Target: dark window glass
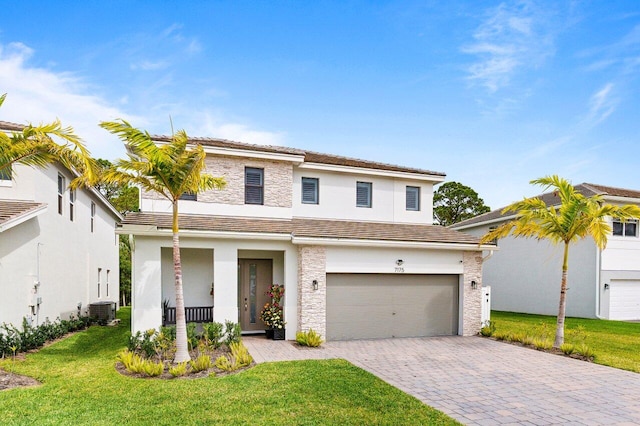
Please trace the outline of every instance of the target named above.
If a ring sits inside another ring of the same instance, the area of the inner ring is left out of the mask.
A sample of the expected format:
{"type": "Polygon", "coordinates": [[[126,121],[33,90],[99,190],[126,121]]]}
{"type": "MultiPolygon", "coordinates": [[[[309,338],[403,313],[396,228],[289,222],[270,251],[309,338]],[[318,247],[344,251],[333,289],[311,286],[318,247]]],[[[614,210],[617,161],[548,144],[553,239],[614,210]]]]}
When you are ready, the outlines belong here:
{"type": "Polygon", "coordinates": [[[319,180],[316,178],[308,178],[302,177],[302,203],[311,204],[318,204],[319,202],[318,192],[319,184],[319,180]]]}
{"type": "Polygon", "coordinates": [[[12,178],[12,171],[10,166],[8,166],[1,169],[0,170],[0,180],[6,180],[10,181],[12,178]]]}
{"type": "Polygon", "coordinates": [[[635,221],[628,221],[623,225],[625,226],[625,230],[624,235],[627,236],[633,236],[633,237],[637,236],[637,227],[638,223],[635,221]]]}
{"type": "Polygon", "coordinates": [[[613,235],[618,236],[622,236],[623,234],[623,226],[622,222],[614,220],[613,223],[613,235]]]}
{"type": "Polygon", "coordinates": [[[186,192],[187,193],[183,193],[179,198],[181,200],[188,200],[197,201],[197,195],[196,193],[192,193],[186,192]]]}
{"type": "Polygon", "coordinates": [[[368,182],[357,182],[356,203],[357,207],[364,207],[371,208],[372,204],[372,183],[368,182]]]}
{"type": "Polygon", "coordinates": [[[62,215],[63,214],[64,196],[64,192],[66,188],[65,177],[59,174],[58,177],[58,213],[62,215]]]}
{"type": "Polygon", "coordinates": [[[245,204],[257,204],[262,205],[264,202],[264,169],[247,167],[245,169],[245,204]]]}

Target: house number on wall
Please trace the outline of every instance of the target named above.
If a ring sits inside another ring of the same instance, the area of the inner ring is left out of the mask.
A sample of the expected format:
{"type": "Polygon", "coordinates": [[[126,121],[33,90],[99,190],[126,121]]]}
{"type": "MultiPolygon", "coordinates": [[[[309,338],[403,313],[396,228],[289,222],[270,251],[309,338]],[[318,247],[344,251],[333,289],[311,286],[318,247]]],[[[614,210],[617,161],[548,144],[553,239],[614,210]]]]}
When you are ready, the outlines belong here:
{"type": "Polygon", "coordinates": [[[405,272],[403,267],[395,267],[395,272],[398,273],[403,273],[405,272]]]}

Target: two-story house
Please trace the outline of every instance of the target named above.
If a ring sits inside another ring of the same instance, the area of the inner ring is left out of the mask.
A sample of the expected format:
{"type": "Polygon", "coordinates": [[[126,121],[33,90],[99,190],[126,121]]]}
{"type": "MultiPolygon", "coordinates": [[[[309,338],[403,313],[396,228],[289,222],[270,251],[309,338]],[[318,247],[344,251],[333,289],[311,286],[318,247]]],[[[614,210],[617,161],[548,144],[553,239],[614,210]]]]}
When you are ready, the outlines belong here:
{"type": "MultiPolygon", "coordinates": [[[[294,339],[296,331],[312,328],[331,340],[411,336],[476,334],[480,327],[482,252],[477,238],[432,224],[433,185],[444,180],[445,174],[282,147],[253,145],[216,139],[193,138],[192,142],[204,146],[208,173],[226,178],[227,188],[184,197],[180,204],[180,239],[187,318],[202,314],[202,309],[210,310],[215,321],[239,321],[244,332],[264,332],[259,312],[267,301],[266,288],[273,283],[285,286],[284,309],[288,339],[294,339]]],[[[163,320],[163,305],[175,306],[173,277],[170,203],[155,194],[142,192],[139,212],[127,214],[118,233],[131,235],[134,249],[133,256],[132,327],[134,331],[160,327],[163,320]]],[[[158,144],[166,142],[168,137],[154,137],[158,144]]]]}
{"type": "MultiPolygon", "coordinates": [[[[92,188],[69,190],[68,185],[75,176],[73,172],[59,164],[52,164],[43,169],[14,165],[11,171],[0,174],[0,295],[0,323],[5,322],[20,327],[24,318],[35,326],[48,319],[52,321],[59,317],[65,319],[80,312],[85,314],[89,303],[110,301],[117,302],[119,297],[119,268],[118,241],[115,232],[116,222],[123,218],[98,191],[92,188]]],[[[0,132],[22,131],[23,126],[0,121],[0,132]]]]}
{"type": "MultiPolygon", "coordinates": [[[[573,244],[569,251],[568,288],[566,310],[567,316],[621,320],[640,320],[640,237],[637,220],[623,222],[611,221],[612,233],[604,250],[599,250],[590,237],[573,244]]],[[[552,315],[557,315],[559,299],[563,246],[554,245],[545,240],[526,239],[509,236],[498,241],[499,250],[483,265],[484,284],[491,286],[491,307],[497,310],[552,315]]],[[[576,190],[586,196],[601,195],[605,202],[618,205],[629,204],[640,204],[640,191],[584,183],[575,186],[576,190]]],[[[487,233],[490,229],[516,217],[513,213],[503,215],[499,209],[450,226],[455,229],[480,237],[487,233]]],[[[552,192],[538,196],[549,206],[557,206],[560,202],[558,196],[552,192]]]]}

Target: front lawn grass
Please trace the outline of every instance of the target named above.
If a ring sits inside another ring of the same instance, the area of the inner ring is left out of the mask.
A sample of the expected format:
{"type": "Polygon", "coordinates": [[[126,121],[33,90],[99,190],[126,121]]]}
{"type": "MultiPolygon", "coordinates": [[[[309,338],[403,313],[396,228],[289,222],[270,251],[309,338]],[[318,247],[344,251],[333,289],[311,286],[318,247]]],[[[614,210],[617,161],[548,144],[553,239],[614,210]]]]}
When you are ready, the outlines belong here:
{"type": "Polygon", "coordinates": [[[130,311],[125,307],[118,312],[123,322],[115,327],[92,327],[27,356],[23,361],[2,360],[0,368],[36,378],[44,384],[38,387],[7,390],[0,393],[1,424],[106,424],[140,424],[167,425],[171,424],[278,425],[308,425],[331,424],[346,425],[459,424],[453,420],[359,368],[343,360],[301,361],[262,364],[235,375],[218,378],[160,380],[156,379],[139,379],[120,375],[114,368],[116,353],[126,346],[130,311]]]}
{"type": "MultiPolygon", "coordinates": [[[[586,334],[585,343],[592,348],[595,354],[594,362],[596,363],[636,372],[640,372],[640,323],[633,323],[594,319],[566,318],[565,325],[565,342],[578,345],[584,341],[578,336],[574,336],[572,330],[579,330],[580,325],[586,334]]],[[[551,340],[555,335],[556,317],[508,312],[491,311],[491,320],[496,326],[496,331],[511,333],[522,332],[534,332],[543,328],[551,333],[551,340]],[[541,323],[547,325],[541,327],[541,323]]]]}

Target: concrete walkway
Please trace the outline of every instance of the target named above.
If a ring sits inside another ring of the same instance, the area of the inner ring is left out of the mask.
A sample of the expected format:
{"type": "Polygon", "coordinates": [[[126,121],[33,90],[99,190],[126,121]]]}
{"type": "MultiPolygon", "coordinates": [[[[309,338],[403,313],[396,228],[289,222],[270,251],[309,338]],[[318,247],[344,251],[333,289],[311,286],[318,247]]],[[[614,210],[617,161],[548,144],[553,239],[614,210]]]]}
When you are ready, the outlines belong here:
{"type": "Polygon", "coordinates": [[[640,425],[640,374],[625,371],[537,351],[478,337],[448,337],[369,340],[325,343],[321,349],[301,349],[290,341],[271,341],[262,336],[242,339],[257,362],[311,359],[343,358],[364,369],[435,408],[468,425],[489,425],[506,424],[529,425],[640,425]]]}

